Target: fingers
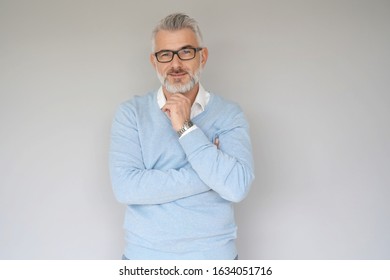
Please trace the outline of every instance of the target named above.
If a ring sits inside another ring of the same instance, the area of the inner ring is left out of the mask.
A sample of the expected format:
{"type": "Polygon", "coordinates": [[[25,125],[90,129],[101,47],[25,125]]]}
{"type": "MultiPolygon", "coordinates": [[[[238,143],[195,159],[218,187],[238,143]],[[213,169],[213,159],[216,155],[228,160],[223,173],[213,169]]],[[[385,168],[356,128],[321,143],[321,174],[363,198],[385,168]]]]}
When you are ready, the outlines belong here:
{"type": "Polygon", "coordinates": [[[218,150],[219,148],[219,139],[217,136],[214,141],[214,146],[215,144],[218,150]]]}
{"type": "Polygon", "coordinates": [[[182,94],[173,94],[169,96],[164,107],[168,105],[169,106],[177,106],[180,108],[186,108],[184,107],[190,108],[191,106],[191,100],[182,94]]]}
{"type": "Polygon", "coordinates": [[[170,96],[169,97],[166,103],[162,108],[162,111],[167,113],[169,118],[171,119],[171,122],[173,127],[176,131],[181,129],[185,121],[189,120],[190,118],[191,106],[191,100],[182,94],[174,94],[170,96]]]}

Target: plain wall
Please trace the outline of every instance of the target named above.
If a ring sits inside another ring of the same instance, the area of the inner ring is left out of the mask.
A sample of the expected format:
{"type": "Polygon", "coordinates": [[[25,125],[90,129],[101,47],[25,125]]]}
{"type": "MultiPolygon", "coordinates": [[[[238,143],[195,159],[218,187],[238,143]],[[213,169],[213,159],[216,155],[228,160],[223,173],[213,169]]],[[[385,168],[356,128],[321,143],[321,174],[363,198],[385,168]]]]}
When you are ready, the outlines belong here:
{"type": "Polygon", "coordinates": [[[122,227],[125,206],[116,203],[111,189],[108,171],[109,134],[112,117],[120,102],[158,88],[159,83],[149,61],[151,30],[158,21],[171,12],[183,11],[199,20],[209,52],[209,60],[202,77],[202,84],[206,89],[240,103],[250,123],[254,152],[256,178],[249,196],[235,208],[239,230],[238,246],[240,259],[390,259],[390,2],[377,0],[358,1],[334,0],[226,1],[102,1],[0,0],[0,259],[120,259],[124,245],[122,227]]]}

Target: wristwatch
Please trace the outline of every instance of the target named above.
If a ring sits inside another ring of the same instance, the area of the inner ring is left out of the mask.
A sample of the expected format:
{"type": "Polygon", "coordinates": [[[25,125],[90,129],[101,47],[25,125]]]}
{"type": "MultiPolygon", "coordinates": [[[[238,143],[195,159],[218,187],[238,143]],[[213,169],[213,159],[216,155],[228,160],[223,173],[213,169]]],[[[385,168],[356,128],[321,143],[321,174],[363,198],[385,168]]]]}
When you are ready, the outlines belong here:
{"type": "Polygon", "coordinates": [[[184,133],[186,131],[194,125],[191,120],[186,120],[188,121],[185,121],[181,129],[177,131],[178,136],[181,137],[184,133]]]}

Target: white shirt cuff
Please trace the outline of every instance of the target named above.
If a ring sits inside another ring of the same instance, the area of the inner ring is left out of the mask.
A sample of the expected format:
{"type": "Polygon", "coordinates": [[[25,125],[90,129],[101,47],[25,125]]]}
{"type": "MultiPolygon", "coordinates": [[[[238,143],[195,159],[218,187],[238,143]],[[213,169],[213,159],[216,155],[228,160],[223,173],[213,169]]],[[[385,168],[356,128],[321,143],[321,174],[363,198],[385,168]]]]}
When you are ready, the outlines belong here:
{"type": "Polygon", "coordinates": [[[198,126],[194,125],[191,127],[182,134],[179,138],[179,139],[186,135],[192,131],[198,128],[196,127],[198,126]]]}

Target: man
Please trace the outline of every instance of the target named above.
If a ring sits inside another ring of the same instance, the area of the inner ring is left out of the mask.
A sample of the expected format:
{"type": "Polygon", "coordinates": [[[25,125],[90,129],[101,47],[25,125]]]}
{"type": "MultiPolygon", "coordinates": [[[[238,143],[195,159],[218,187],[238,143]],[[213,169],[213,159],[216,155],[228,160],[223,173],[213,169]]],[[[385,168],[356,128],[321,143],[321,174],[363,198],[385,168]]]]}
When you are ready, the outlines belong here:
{"type": "Polygon", "coordinates": [[[234,220],[233,203],[241,201],[247,194],[253,178],[253,162],[247,121],[237,105],[205,90],[199,83],[200,74],[208,59],[208,50],[202,44],[202,36],[195,20],[183,14],[172,14],[163,19],[153,32],[153,52],[150,56],[150,60],[162,84],[159,90],[121,104],[115,116],[112,127],[110,155],[110,171],[114,193],[118,201],[127,205],[124,225],[126,237],[125,259],[234,259],[238,256],[235,244],[236,234],[236,225],[234,220]]]}

